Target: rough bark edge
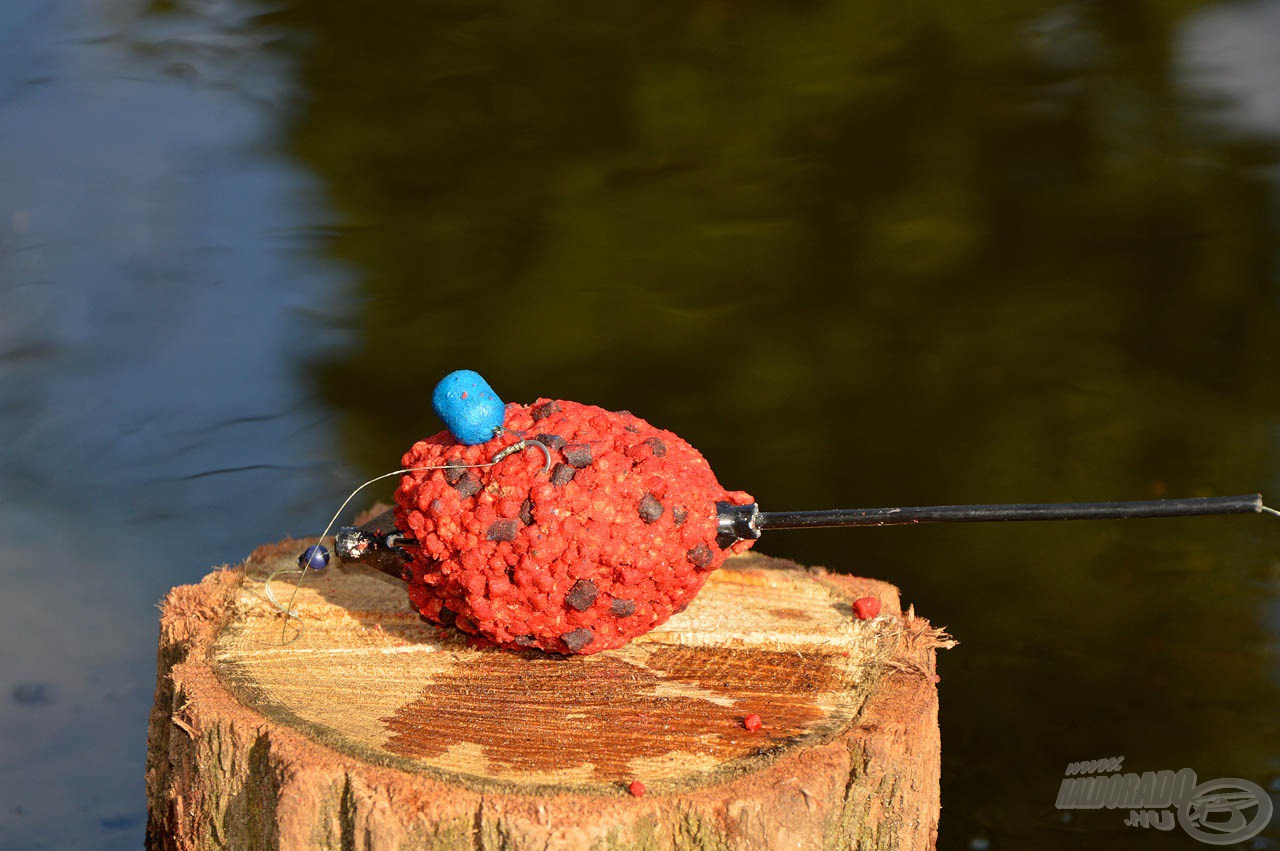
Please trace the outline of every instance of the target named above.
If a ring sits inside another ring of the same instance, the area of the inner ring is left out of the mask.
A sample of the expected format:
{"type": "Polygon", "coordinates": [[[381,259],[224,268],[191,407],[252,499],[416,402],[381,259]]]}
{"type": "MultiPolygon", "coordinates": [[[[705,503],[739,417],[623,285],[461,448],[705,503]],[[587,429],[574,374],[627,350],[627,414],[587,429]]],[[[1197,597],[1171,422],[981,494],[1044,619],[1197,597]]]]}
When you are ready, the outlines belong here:
{"type": "MultiPolygon", "coordinates": [[[[148,848],[163,849],[429,849],[596,848],[600,849],[933,848],[936,842],[940,765],[936,691],[932,681],[935,647],[950,646],[949,638],[909,610],[888,672],[853,726],[830,743],[785,756],[770,767],[718,786],[676,796],[593,798],[569,794],[540,797],[473,793],[425,776],[360,763],[266,720],[234,699],[222,686],[206,659],[240,578],[236,570],[210,573],[199,585],[174,588],[162,606],[158,678],[148,746],[148,848]]],[[[896,587],[875,581],[821,573],[821,577],[849,594],[892,592],[896,610],[896,587]]],[[[293,541],[256,550],[249,561],[269,559],[298,548],[293,541]]]]}

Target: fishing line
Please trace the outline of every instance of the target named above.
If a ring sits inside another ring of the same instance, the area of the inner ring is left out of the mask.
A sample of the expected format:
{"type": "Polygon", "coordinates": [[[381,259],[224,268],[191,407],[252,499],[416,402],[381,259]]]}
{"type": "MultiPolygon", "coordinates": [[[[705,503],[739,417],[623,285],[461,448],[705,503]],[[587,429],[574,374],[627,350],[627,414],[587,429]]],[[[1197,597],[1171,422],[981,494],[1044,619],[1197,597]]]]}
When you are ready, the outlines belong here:
{"type": "MultiPolygon", "coordinates": [[[[298,615],[293,611],[293,605],[307,573],[312,564],[319,560],[322,568],[328,564],[328,553],[320,542],[306,548],[298,561],[300,568],[282,567],[272,572],[264,582],[264,594],[274,608],[286,616],[281,633],[280,643],[284,645],[288,619],[298,619],[298,615]],[[271,582],[283,574],[297,574],[299,577],[287,604],[282,606],[276,597],[271,582]]],[[[446,464],[400,469],[374,477],[358,486],[346,497],[317,540],[324,541],[352,499],[367,486],[386,479],[415,472],[449,469],[474,469],[491,468],[512,455],[535,446],[542,451],[545,457],[543,474],[550,469],[552,457],[549,448],[539,440],[523,438],[499,451],[488,462],[469,464],[446,464]]],[[[497,428],[494,437],[506,433],[505,429],[497,428]]]]}

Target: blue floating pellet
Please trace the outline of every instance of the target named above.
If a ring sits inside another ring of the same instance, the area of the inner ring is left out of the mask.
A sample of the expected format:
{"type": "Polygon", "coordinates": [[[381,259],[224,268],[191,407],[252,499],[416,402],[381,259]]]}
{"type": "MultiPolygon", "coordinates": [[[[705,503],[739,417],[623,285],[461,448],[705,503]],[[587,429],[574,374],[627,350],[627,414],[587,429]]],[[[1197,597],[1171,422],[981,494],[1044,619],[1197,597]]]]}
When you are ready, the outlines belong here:
{"type": "Polygon", "coordinates": [[[495,430],[503,426],[505,411],[504,404],[483,377],[471,370],[459,370],[449,374],[439,382],[433,393],[433,407],[457,442],[467,445],[476,445],[487,442],[494,437],[495,430]]]}
{"type": "Polygon", "coordinates": [[[312,545],[303,551],[298,560],[298,564],[300,568],[319,571],[324,569],[329,564],[330,556],[327,548],[321,545],[312,545]]]}

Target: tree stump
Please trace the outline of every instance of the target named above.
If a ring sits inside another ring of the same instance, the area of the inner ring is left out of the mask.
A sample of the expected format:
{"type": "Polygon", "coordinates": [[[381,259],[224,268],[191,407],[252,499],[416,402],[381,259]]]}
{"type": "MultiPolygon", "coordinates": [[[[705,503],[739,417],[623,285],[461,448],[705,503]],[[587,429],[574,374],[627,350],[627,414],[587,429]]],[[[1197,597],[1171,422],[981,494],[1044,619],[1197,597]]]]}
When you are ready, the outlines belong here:
{"type": "MultiPolygon", "coordinates": [[[[309,577],[294,604],[300,618],[288,621],[264,599],[264,578],[294,561],[306,542],[289,541],[259,549],[239,568],[214,571],[198,585],[175,587],[162,605],[157,692],[150,725],[147,779],[149,849],[390,849],[933,848],[939,811],[940,746],[934,669],[936,647],[952,646],[946,635],[900,607],[898,589],[881,581],[839,576],[754,554],[730,559],[688,608],[658,629],[615,651],[569,658],[486,649],[424,621],[409,606],[403,585],[366,567],[337,565],[309,577]],[[859,622],[850,602],[865,595],[881,600],[880,616],[859,622]],[[750,732],[743,724],[747,714],[759,714],[764,727],[750,732]]],[[[282,599],[293,589],[287,578],[274,584],[282,599]]]]}

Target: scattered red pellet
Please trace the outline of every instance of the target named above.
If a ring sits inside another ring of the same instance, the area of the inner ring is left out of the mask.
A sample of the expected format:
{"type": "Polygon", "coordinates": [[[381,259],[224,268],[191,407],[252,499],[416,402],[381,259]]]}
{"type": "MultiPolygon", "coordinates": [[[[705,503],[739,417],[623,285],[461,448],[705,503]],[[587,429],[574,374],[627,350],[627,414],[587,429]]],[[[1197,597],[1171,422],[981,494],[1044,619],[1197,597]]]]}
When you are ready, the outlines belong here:
{"type": "Polygon", "coordinates": [[[881,607],[879,599],[873,596],[868,596],[856,599],[852,605],[855,616],[860,620],[868,620],[875,617],[879,614],[881,607]]]}
{"type": "Polygon", "coordinates": [[[629,793],[634,797],[640,797],[644,796],[647,790],[645,784],[638,780],[634,780],[629,784],[628,789],[629,793]]]}
{"type": "Polygon", "coordinates": [[[724,490],[701,453],[681,438],[632,415],[566,401],[539,400],[533,406],[507,405],[504,424],[509,433],[477,446],[462,446],[446,431],[415,444],[403,458],[405,468],[453,465],[447,469],[419,470],[404,476],[395,495],[397,527],[413,536],[418,545],[405,547],[410,556],[408,591],[411,602],[427,619],[515,650],[535,648],[554,653],[589,654],[620,646],[683,610],[729,554],[744,551],[753,541],[741,541],[724,551],[717,543],[717,502],[750,503],[749,494],[724,490]],[[462,467],[483,464],[522,435],[546,445],[551,454],[551,470],[545,473],[543,452],[533,449],[516,453],[492,467],[462,467]]]}
{"type": "Polygon", "coordinates": [[[742,722],[745,729],[751,732],[755,732],[759,730],[763,727],[763,722],[760,715],[753,713],[746,716],[742,722]]]}

